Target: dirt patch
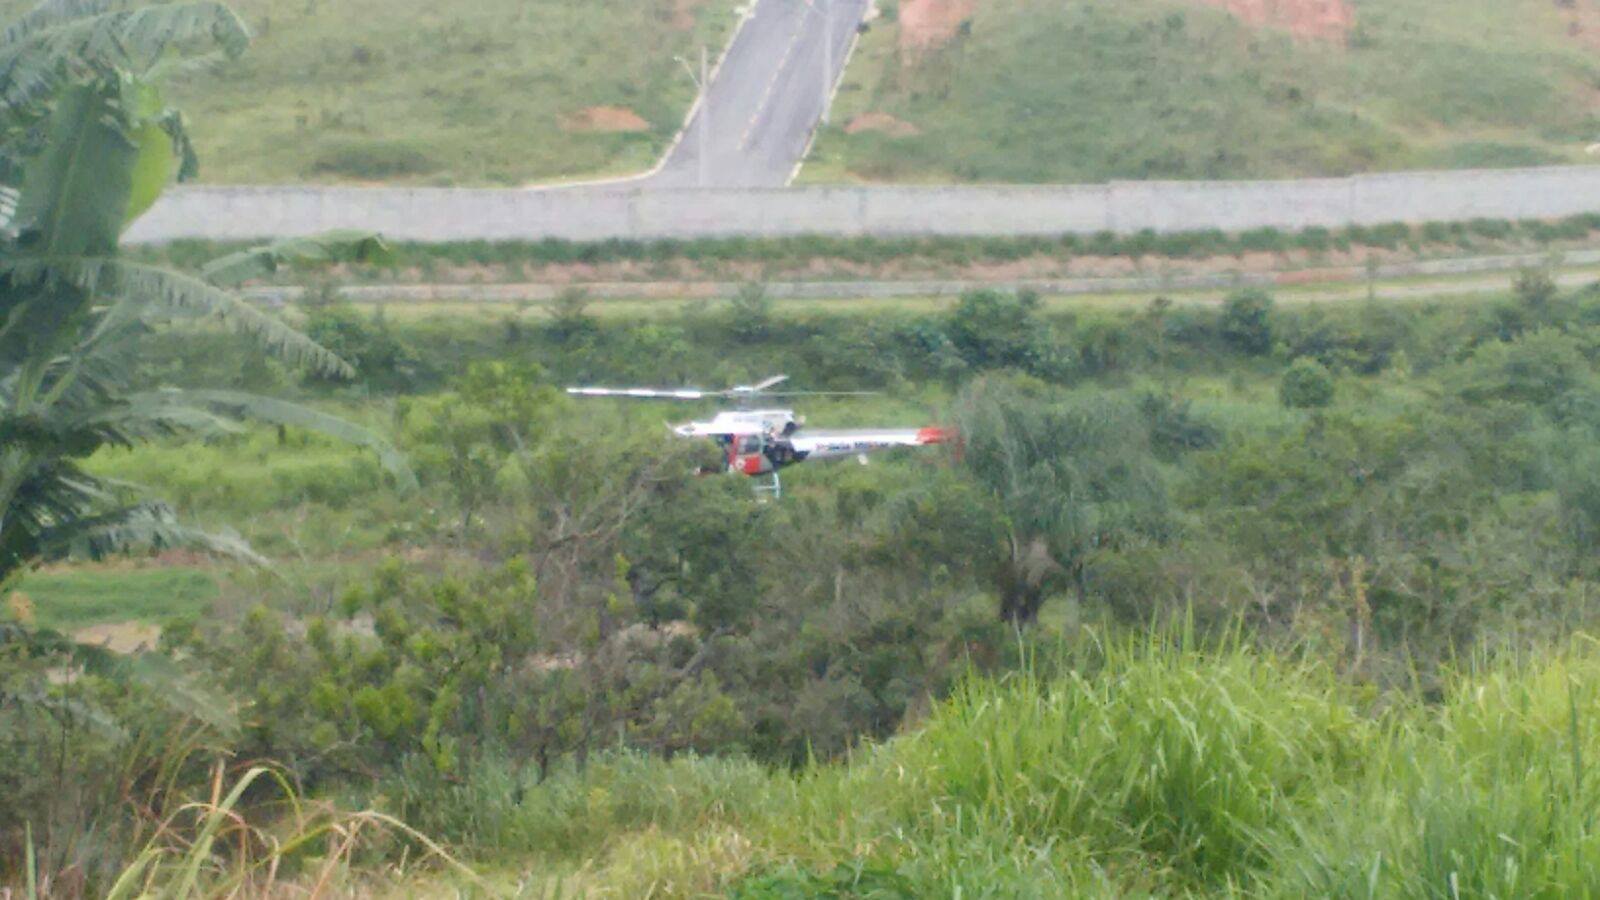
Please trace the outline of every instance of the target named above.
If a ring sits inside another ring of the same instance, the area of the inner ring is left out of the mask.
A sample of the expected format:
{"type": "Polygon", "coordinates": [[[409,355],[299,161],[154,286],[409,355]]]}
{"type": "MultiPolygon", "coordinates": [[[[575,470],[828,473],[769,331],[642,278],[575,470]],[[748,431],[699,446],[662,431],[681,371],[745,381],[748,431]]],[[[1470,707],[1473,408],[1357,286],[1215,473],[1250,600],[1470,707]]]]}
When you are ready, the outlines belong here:
{"type": "Polygon", "coordinates": [[[36,607],[32,600],[24,593],[17,591],[9,595],[3,607],[4,612],[13,620],[24,625],[32,625],[36,617],[36,607]]]}
{"type": "Polygon", "coordinates": [[[73,637],[78,643],[103,647],[119,654],[129,654],[155,649],[161,633],[160,627],[139,622],[101,623],[74,631],[73,637]]]}
{"type": "Polygon", "coordinates": [[[679,31],[688,31],[693,29],[696,23],[697,11],[705,0],[671,0],[671,8],[669,16],[669,22],[671,27],[679,31]]]}
{"type": "Polygon", "coordinates": [[[183,548],[166,549],[154,555],[109,557],[89,565],[79,561],[58,562],[41,566],[39,570],[42,574],[61,574],[86,570],[103,571],[134,571],[169,568],[205,568],[213,566],[219,562],[218,558],[201,551],[183,548]]]}
{"type": "Polygon", "coordinates": [[[922,132],[913,124],[884,113],[876,112],[867,112],[854,117],[845,125],[844,130],[847,134],[855,134],[863,132],[873,132],[880,133],[893,137],[905,137],[916,136],[922,132]]]}
{"type": "Polygon", "coordinates": [[[649,123],[635,112],[627,108],[611,106],[597,106],[584,109],[565,117],[561,123],[562,129],[569,132],[620,133],[645,131],[649,129],[649,123]]]}
{"type": "Polygon", "coordinates": [[[1198,0],[1198,2],[1225,10],[1247,24],[1257,27],[1274,28],[1286,31],[1298,39],[1342,42],[1354,28],[1356,21],[1354,9],[1349,0],[1198,0]]]}
{"type": "Polygon", "coordinates": [[[1590,49],[1600,49],[1600,4],[1592,0],[1551,0],[1560,11],[1564,20],[1567,35],[1590,49]]]}
{"type": "Polygon", "coordinates": [[[899,33],[899,47],[901,51],[914,53],[937,48],[947,43],[956,36],[975,11],[976,0],[903,0],[898,9],[899,33]]]}

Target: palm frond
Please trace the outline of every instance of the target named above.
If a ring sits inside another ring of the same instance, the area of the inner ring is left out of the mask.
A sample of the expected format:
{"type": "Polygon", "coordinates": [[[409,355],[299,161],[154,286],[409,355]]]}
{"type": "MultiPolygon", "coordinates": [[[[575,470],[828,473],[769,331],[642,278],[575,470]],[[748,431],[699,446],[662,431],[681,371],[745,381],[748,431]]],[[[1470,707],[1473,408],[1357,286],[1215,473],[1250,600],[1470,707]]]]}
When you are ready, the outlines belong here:
{"type": "Polygon", "coordinates": [[[72,0],[45,4],[7,30],[0,42],[0,110],[30,106],[55,92],[72,73],[86,71],[124,70],[138,74],[146,71],[169,54],[190,55],[215,48],[236,57],[247,47],[251,36],[243,21],[228,7],[212,0],[154,4],[127,9],[123,3],[72,0]]]}
{"type": "Polygon", "coordinates": [[[350,377],[355,372],[348,363],[289,325],[251,305],[235,295],[195,277],[149,265],[127,262],[109,257],[44,258],[23,257],[0,261],[0,274],[25,283],[56,279],[93,293],[117,298],[96,329],[96,337],[130,322],[158,315],[203,318],[250,337],[265,349],[288,362],[327,375],[350,377]]]}
{"type": "Polygon", "coordinates": [[[257,566],[268,566],[268,561],[253,550],[237,534],[208,532],[179,524],[169,507],[162,503],[146,502],[126,506],[84,517],[42,530],[38,537],[39,554],[45,559],[75,556],[96,559],[140,549],[156,550],[180,547],[194,548],[257,566]]]}
{"type": "Polygon", "coordinates": [[[380,235],[366,231],[342,230],[315,236],[288,239],[230,254],[212,261],[202,268],[202,277],[215,284],[233,286],[248,280],[269,275],[286,265],[310,263],[361,262],[383,264],[393,259],[393,251],[380,235]]]}
{"type": "Polygon", "coordinates": [[[403,489],[412,490],[417,487],[416,478],[404,454],[375,432],[334,416],[292,402],[235,391],[170,389],[151,393],[131,395],[128,400],[132,403],[160,400],[174,404],[187,404],[221,410],[234,417],[305,429],[373,451],[403,489]]]}
{"type": "Polygon", "coordinates": [[[61,425],[71,433],[79,433],[97,442],[130,447],[137,441],[172,436],[180,433],[204,437],[216,437],[241,431],[237,422],[208,409],[198,407],[162,391],[129,396],[117,402],[64,418],[61,425]]]}

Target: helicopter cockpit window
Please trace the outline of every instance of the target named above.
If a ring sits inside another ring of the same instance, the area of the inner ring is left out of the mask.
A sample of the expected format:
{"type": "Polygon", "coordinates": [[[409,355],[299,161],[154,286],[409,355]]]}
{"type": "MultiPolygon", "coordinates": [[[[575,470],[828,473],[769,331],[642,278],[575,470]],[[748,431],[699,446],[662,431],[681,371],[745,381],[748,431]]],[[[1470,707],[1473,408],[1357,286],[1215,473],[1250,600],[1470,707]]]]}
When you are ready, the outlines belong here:
{"type": "Polygon", "coordinates": [[[738,452],[744,454],[748,454],[760,452],[761,448],[761,442],[758,436],[750,435],[739,438],[738,452]]]}

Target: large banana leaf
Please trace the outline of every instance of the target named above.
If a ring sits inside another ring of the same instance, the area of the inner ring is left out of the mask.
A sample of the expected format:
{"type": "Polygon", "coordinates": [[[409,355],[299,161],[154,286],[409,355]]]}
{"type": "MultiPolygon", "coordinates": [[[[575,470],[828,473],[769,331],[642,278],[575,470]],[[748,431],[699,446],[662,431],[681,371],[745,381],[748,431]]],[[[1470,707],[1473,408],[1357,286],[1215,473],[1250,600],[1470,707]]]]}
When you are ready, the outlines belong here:
{"type": "Polygon", "coordinates": [[[381,237],[370,232],[343,230],[315,236],[287,239],[220,257],[203,267],[201,276],[215,284],[233,286],[254,278],[268,276],[284,266],[302,263],[362,262],[382,265],[393,260],[393,251],[381,237]]]}
{"type": "Polygon", "coordinates": [[[307,429],[373,451],[403,489],[410,490],[417,488],[417,481],[404,455],[390,443],[375,433],[345,420],[295,403],[241,392],[212,390],[184,390],[171,389],[130,395],[128,403],[182,405],[219,410],[234,417],[307,429]]]}
{"type": "Polygon", "coordinates": [[[251,37],[241,18],[223,4],[209,0],[153,4],[128,9],[126,3],[71,0],[46,4],[8,29],[0,39],[0,113],[36,103],[60,89],[64,76],[90,71],[122,70],[140,75],[168,54],[190,54],[216,48],[233,57],[243,52],[251,37]]]}
{"type": "Polygon", "coordinates": [[[21,229],[24,253],[49,258],[113,255],[124,223],[139,147],[129,133],[132,123],[124,96],[128,83],[120,78],[104,78],[72,85],[61,92],[47,124],[45,149],[28,163],[15,214],[21,229]]]}
{"type": "Polygon", "coordinates": [[[164,108],[159,91],[152,84],[142,83],[137,86],[138,106],[138,120],[133,127],[132,136],[138,152],[130,179],[130,196],[124,218],[125,228],[151,207],[174,177],[186,178],[197,169],[196,157],[181,114],[164,108]]]}
{"type": "Polygon", "coordinates": [[[263,348],[294,365],[307,367],[322,374],[349,378],[354,372],[350,365],[296,329],[229,292],[190,275],[109,257],[0,259],[0,277],[7,276],[20,283],[55,282],[112,300],[90,341],[125,325],[157,315],[207,319],[253,339],[263,348]]]}

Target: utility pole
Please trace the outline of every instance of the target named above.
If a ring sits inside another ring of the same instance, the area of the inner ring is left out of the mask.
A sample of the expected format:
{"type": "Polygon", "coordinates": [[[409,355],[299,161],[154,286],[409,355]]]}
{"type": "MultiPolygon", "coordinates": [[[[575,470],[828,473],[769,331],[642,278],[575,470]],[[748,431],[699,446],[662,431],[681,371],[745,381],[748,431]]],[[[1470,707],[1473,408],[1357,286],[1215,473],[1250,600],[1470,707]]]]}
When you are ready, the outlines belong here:
{"type": "Polygon", "coordinates": [[[708,94],[709,80],[708,55],[706,47],[703,43],[700,48],[700,73],[699,84],[700,94],[699,123],[698,184],[702,189],[709,184],[709,132],[710,102],[708,94]]]}
{"type": "Polygon", "coordinates": [[[697,185],[703,188],[709,185],[710,100],[709,95],[709,65],[707,48],[703,43],[700,48],[700,62],[698,75],[693,67],[682,56],[674,57],[683,67],[698,89],[698,99],[696,105],[698,123],[695,127],[697,144],[697,185]]]}

